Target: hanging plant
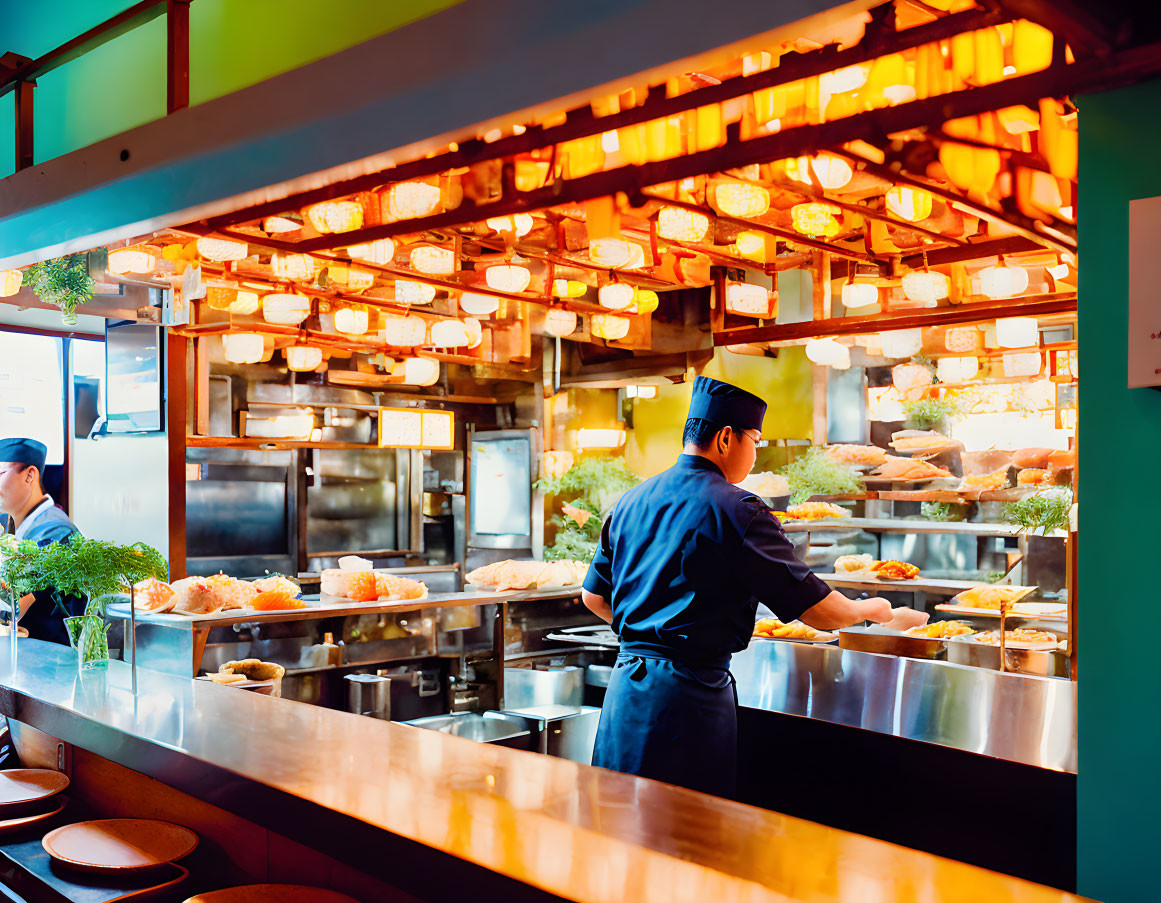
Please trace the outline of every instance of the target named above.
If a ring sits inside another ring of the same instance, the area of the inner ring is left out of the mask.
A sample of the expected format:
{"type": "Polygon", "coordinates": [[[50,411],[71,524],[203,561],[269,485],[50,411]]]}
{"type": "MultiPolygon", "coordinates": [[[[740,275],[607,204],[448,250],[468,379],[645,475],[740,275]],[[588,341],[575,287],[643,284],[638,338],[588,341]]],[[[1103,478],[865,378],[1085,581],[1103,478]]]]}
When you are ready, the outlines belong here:
{"type": "Polygon", "coordinates": [[[28,286],[44,301],[61,309],[63,324],[75,325],[77,321],[76,307],[91,300],[93,295],[94,281],[88,270],[87,254],[77,253],[35,264],[24,271],[24,284],[28,286]]]}

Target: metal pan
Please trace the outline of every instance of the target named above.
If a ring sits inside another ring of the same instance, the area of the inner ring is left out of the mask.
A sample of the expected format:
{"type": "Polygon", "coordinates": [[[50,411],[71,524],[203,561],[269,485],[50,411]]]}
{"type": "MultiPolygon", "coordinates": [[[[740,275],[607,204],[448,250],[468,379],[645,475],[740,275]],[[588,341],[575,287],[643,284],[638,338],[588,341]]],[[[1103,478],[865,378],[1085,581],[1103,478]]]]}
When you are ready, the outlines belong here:
{"type": "Polygon", "coordinates": [[[945,640],[941,638],[911,637],[897,631],[892,631],[877,627],[848,627],[838,631],[840,648],[868,652],[923,659],[946,659],[945,640]]]}
{"type": "MultiPolygon", "coordinates": [[[[1018,673],[1055,677],[1069,677],[1068,656],[1056,649],[1038,650],[1009,647],[1005,649],[1005,670],[1018,673]]],[[[1000,671],[1000,647],[977,643],[970,637],[961,638],[957,637],[946,642],[947,660],[954,663],[1000,671]]]]}

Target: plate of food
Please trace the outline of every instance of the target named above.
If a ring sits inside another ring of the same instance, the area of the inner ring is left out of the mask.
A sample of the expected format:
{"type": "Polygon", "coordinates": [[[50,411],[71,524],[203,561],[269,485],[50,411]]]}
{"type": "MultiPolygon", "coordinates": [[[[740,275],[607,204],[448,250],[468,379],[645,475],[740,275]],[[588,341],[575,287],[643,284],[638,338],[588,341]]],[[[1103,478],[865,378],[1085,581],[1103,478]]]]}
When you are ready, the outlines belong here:
{"type": "Polygon", "coordinates": [[[838,634],[818,630],[798,620],[786,623],[776,618],[765,618],[756,620],[752,638],[776,640],[786,640],[796,642],[822,644],[835,642],[838,638],[838,634]]]}
{"type": "MultiPolygon", "coordinates": [[[[1045,651],[1057,649],[1061,637],[1048,631],[1033,628],[1022,627],[1005,631],[1005,648],[1045,651]]],[[[984,645],[996,647],[1000,645],[1000,633],[997,629],[962,638],[962,641],[975,642],[984,645]]]]}
{"type": "Polygon", "coordinates": [[[326,602],[379,602],[410,601],[426,598],[428,594],[427,586],[419,581],[373,569],[371,561],[354,556],[345,556],[339,559],[339,568],[324,569],[321,573],[320,595],[326,602]]]}
{"type": "Polygon", "coordinates": [[[933,639],[949,639],[954,637],[971,635],[976,632],[971,626],[962,621],[954,620],[945,620],[943,621],[936,621],[910,628],[903,632],[905,636],[933,639]]]}
{"type": "Polygon", "coordinates": [[[220,573],[215,575],[186,577],[169,584],[154,578],[149,578],[134,585],[133,604],[137,611],[148,614],[170,614],[190,616],[200,616],[219,612],[248,610],[267,611],[303,608],[308,604],[300,600],[301,590],[296,582],[280,574],[271,574],[257,580],[244,580],[220,573]]]}
{"type": "Polygon", "coordinates": [[[957,608],[980,611],[987,613],[998,612],[1002,604],[1011,612],[1016,602],[1034,591],[1038,587],[1032,586],[1019,586],[988,584],[978,584],[953,596],[947,608],[957,608]]]}
{"type": "Polygon", "coordinates": [[[487,591],[534,590],[550,591],[577,588],[582,584],[588,569],[588,564],[577,560],[561,559],[548,562],[532,560],[506,560],[488,564],[475,569],[466,575],[466,581],[476,589],[487,591]]]}
{"type": "Polygon", "coordinates": [[[773,514],[781,520],[790,520],[795,521],[850,518],[850,511],[834,503],[813,501],[790,506],[784,512],[774,511],[773,514]]]}
{"type": "Polygon", "coordinates": [[[836,444],[827,447],[826,454],[832,461],[854,469],[868,469],[886,464],[886,451],[878,446],[854,444],[836,444]]]}
{"type": "Polygon", "coordinates": [[[876,560],[869,554],[839,556],[834,563],[835,572],[853,579],[865,579],[869,581],[897,581],[904,582],[917,579],[921,570],[916,566],[909,563],[896,560],[876,560]]]}
{"type": "Polygon", "coordinates": [[[962,443],[935,431],[905,430],[893,433],[890,445],[895,451],[912,455],[916,457],[933,456],[954,448],[963,448],[962,443]]]}

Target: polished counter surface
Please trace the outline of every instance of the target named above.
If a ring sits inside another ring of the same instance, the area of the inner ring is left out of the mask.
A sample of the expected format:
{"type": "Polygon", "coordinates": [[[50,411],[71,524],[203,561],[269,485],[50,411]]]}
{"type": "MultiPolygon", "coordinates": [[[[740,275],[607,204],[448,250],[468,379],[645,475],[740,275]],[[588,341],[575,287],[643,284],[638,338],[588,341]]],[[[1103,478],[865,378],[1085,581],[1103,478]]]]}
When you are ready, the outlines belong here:
{"type": "MultiPolygon", "coordinates": [[[[130,665],[118,661],[79,673],[70,648],[22,639],[15,669],[6,643],[0,653],[0,712],[339,858],[427,899],[459,899],[470,890],[456,869],[464,864],[505,876],[546,898],[592,901],[826,901],[921,900],[936,903],[975,903],[979,900],[1039,903],[1082,899],[1064,892],[791,817],[551,757],[483,745],[447,735],[141,669],[137,697],[130,690],[130,665]]],[[[800,780],[792,773],[770,780],[800,780]]]]}
{"type": "Polygon", "coordinates": [[[732,666],[741,706],[813,718],[1073,774],[1077,768],[1076,684],[1065,679],[1006,673],[940,661],[931,661],[842,649],[835,646],[754,639],[746,650],[733,656],[732,666]]]}

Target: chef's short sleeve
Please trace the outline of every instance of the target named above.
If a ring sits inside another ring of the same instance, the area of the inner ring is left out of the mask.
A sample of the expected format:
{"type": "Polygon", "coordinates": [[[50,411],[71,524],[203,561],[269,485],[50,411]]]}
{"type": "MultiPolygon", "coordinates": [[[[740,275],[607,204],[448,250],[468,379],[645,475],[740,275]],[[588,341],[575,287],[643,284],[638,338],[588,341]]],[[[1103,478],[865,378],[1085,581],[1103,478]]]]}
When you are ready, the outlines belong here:
{"type": "Polygon", "coordinates": [[[611,515],[603,523],[597,552],[589,567],[582,588],[602,597],[611,604],[612,585],[610,527],[611,515]]]}
{"type": "Polygon", "coordinates": [[[755,500],[754,504],[758,509],[744,534],[736,573],[744,591],[771,609],[779,619],[785,622],[796,619],[830,593],[830,587],[813,573],[808,566],[796,558],[793,547],[770,510],[755,500]]]}

